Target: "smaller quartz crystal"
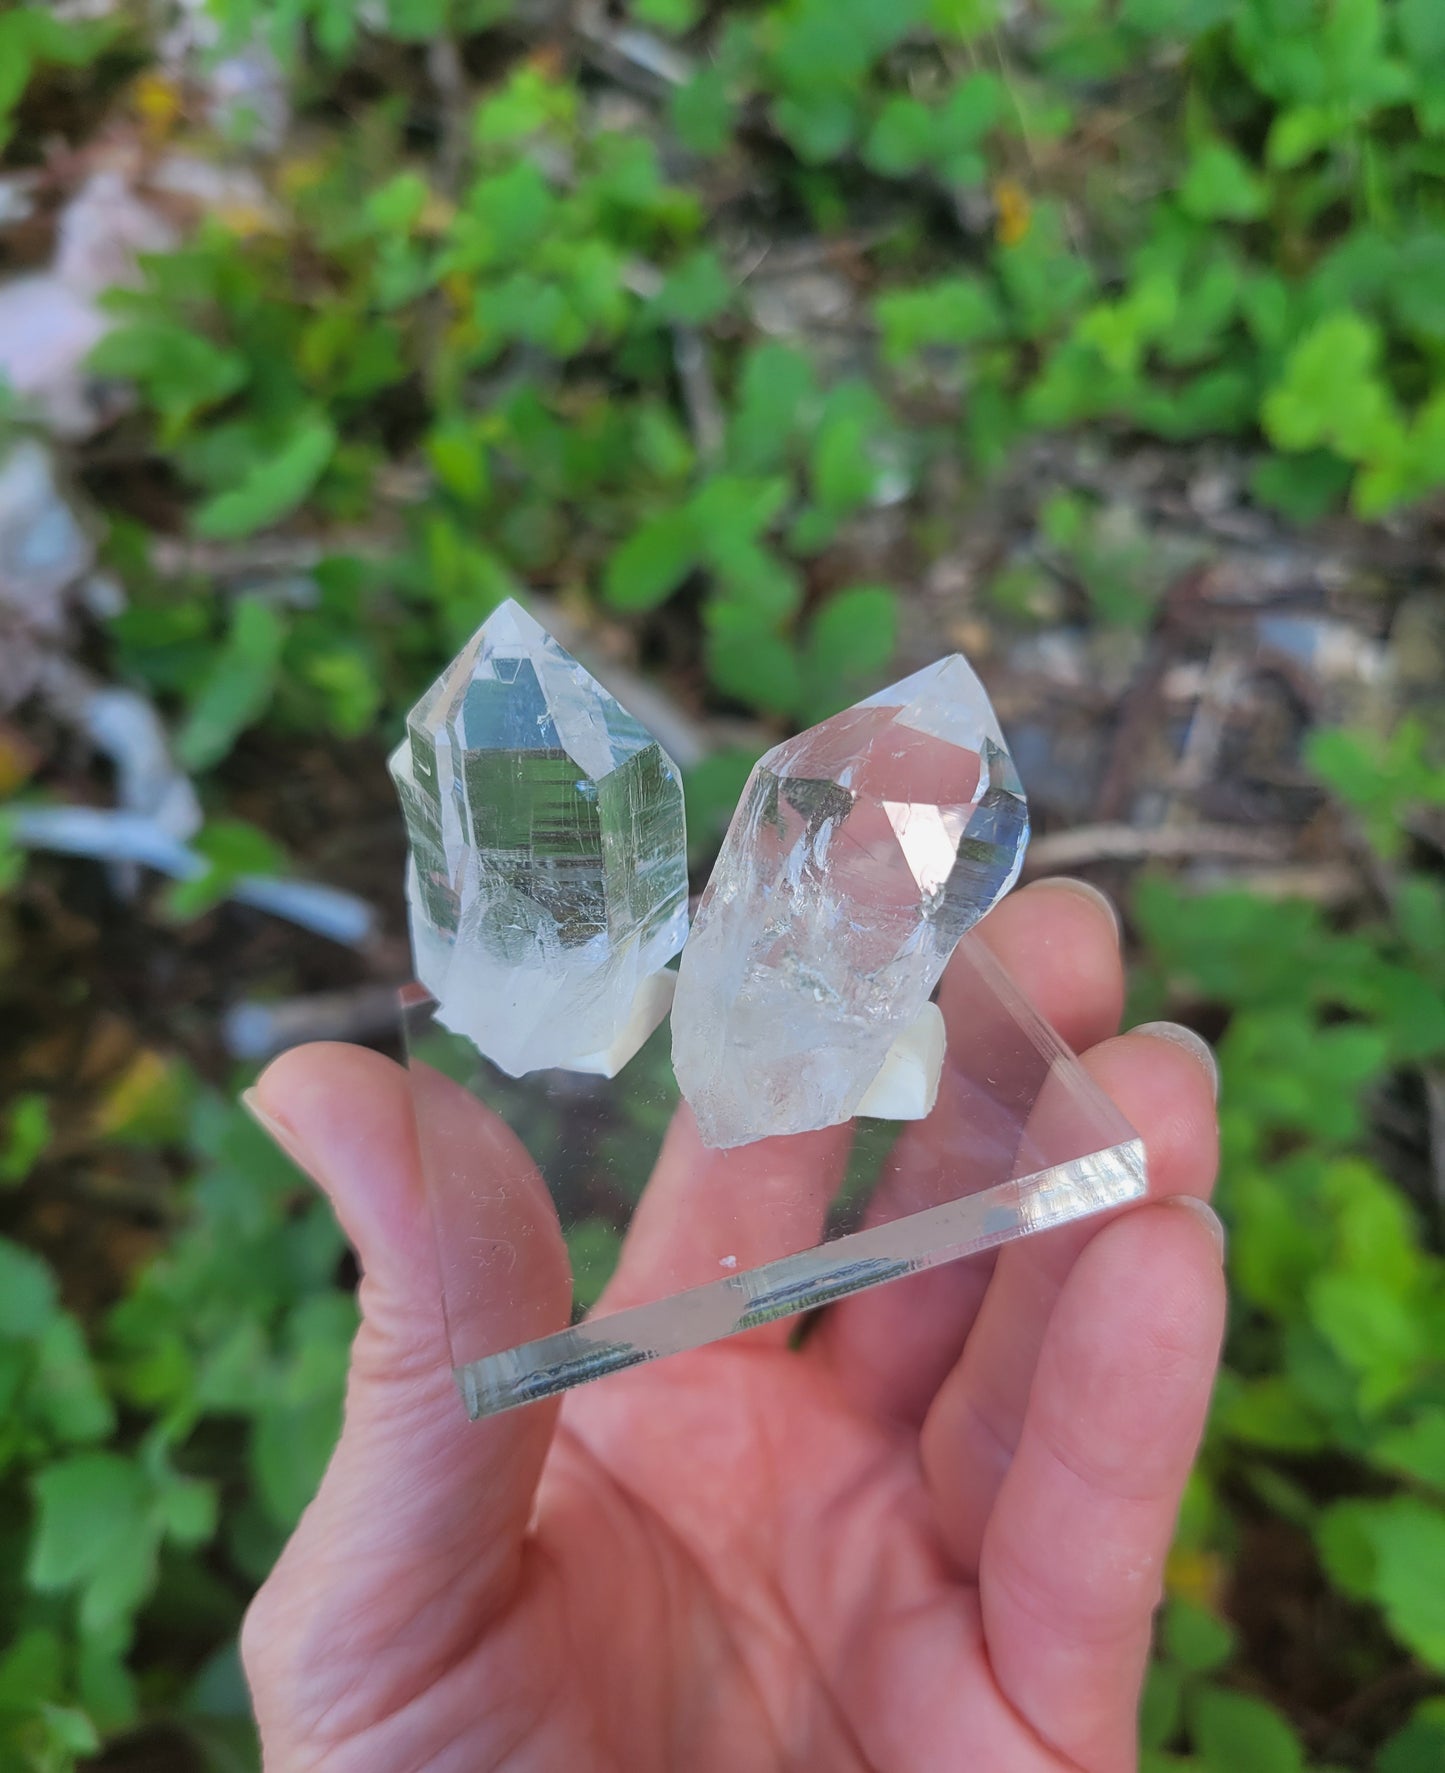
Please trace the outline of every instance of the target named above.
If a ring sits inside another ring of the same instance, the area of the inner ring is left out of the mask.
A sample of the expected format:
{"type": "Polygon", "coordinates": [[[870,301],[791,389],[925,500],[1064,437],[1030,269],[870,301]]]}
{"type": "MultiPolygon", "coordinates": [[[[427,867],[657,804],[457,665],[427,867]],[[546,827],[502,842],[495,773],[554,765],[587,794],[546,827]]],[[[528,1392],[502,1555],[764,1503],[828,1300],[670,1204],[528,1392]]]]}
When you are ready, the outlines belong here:
{"type": "Polygon", "coordinates": [[[1021,866],[1029,828],[1022,788],[983,686],[963,658],[954,654],[768,752],[754,769],[731,825],[682,959],[672,1019],[674,1070],[706,1143],[719,1148],[835,1124],[862,1111],[901,1117],[927,1114],[942,1057],[942,1023],[930,997],[959,938],[1010,888],[1021,866]]]}
{"type": "Polygon", "coordinates": [[[416,974],[438,1002],[437,1019],[512,1076],[551,1067],[615,1074],[666,1015],[674,981],[663,969],[682,946],[687,929],[687,877],[683,795],[678,770],[650,734],[515,602],[500,606],[410,713],[406,737],[389,761],[412,844],[408,890],[416,974]]]}

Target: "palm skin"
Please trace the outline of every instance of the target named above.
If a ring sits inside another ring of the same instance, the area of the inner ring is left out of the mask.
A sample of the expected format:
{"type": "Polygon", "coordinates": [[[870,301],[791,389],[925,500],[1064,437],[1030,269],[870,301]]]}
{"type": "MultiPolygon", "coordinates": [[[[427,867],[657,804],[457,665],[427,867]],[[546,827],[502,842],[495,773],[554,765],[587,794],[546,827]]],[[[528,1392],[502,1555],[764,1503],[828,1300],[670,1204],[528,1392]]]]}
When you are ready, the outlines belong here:
{"type": "MultiPolygon", "coordinates": [[[[1066,882],[1018,893],[988,920],[989,941],[1144,1136],[1155,1203],[886,1288],[831,1308],[798,1350],[779,1324],[478,1425],[463,1420],[446,1365],[436,1274],[404,1079],[388,1062],[353,1048],[311,1047],[277,1060],[256,1088],[252,1108],[329,1193],[365,1269],[344,1434],[319,1494],[249,1613],[242,1643],[270,1773],[549,1773],[877,1769],[881,1773],[1127,1773],[1136,1761],[1134,1718],[1164,1554],[1207,1404],[1224,1312],[1218,1241],[1202,1201],[1214,1174],[1214,1121],[1208,1065],[1166,1029],[1113,1038],[1122,988],[1116,932],[1106,907],[1066,882]]],[[[685,1115],[673,1129],[618,1285],[656,1256],[648,1244],[706,1209],[686,1192],[703,1157],[685,1115]]],[[[542,1291],[566,1280],[539,1270],[542,1291]]]]}

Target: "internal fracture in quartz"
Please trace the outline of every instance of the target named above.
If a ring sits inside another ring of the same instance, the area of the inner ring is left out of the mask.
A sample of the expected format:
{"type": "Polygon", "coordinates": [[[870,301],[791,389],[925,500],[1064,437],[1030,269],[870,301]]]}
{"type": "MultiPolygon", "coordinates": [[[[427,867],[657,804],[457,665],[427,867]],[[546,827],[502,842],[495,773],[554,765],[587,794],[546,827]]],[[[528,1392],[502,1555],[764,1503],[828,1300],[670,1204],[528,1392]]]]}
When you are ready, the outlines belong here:
{"type": "Polygon", "coordinates": [[[667,1013],[673,980],[663,969],[683,945],[687,927],[687,875],[683,798],[679,772],[649,732],[513,601],[499,607],[410,713],[405,738],[389,761],[411,839],[408,894],[416,971],[438,1004],[437,1018],[511,1076],[554,1066],[614,1075],[667,1013]]]}
{"type": "Polygon", "coordinates": [[[1024,793],[985,691],[967,662],[954,654],[765,754],[752,773],[698,912],[681,964],[672,1019],[674,1070],[707,1145],[721,1147],[832,1125],[873,1109],[868,1094],[881,1073],[923,1062],[909,1057],[932,1049],[941,1063],[933,990],[959,938],[1013,885],[1029,835],[1024,793]]]}

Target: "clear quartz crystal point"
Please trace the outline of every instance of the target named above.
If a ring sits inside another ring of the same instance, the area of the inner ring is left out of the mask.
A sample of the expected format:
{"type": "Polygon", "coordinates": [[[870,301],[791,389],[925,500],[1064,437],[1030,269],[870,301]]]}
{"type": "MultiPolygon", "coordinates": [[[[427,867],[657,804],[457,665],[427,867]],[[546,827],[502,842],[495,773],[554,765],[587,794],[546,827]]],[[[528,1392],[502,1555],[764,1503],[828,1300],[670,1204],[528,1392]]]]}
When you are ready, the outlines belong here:
{"type": "Polygon", "coordinates": [[[683,798],[679,772],[649,732],[513,601],[503,603],[411,710],[405,738],[389,761],[412,845],[408,893],[416,974],[437,1002],[436,1019],[512,1077],[552,1067],[614,1075],[667,1013],[671,976],[657,977],[683,944],[687,928],[687,876],[683,798]]]}
{"type": "Polygon", "coordinates": [[[965,659],[953,654],[767,753],[754,769],[726,838],[681,963],[672,1020],[674,1072],[708,1146],[718,1149],[834,1125],[858,1113],[896,1044],[922,1018],[949,957],[965,932],[998,901],[1018,876],[1029,831],[1022,787],[984,689],[965,659]]]}

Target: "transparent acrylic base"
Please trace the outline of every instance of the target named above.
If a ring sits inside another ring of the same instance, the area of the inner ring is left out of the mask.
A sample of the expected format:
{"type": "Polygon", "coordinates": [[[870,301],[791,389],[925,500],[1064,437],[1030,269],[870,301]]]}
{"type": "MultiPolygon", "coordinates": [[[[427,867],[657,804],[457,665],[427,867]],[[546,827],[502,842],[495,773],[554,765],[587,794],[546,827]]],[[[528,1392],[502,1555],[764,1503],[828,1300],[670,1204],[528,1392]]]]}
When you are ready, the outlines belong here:
{"type": "Polygon", "coordinates": [[[939,994],[949,1040],[937,1102],[926,1119],[904,1123],[871,1121],[714,1152],[703,1147],[673,1082],[666,1024],[613,1080],[551,1070],[511,1079],[439,1023],[434,1002],[418,987],[403,993],[403,1012],[419,1141],[437,1239],[453,1368],[472,1417],[533,1402],[657,1357],[683,1352],[1142,1197],[1146,1184],[1143,1150],[1133,1130],[1012,984],[977,935],[959,945],[939,994]]]}

